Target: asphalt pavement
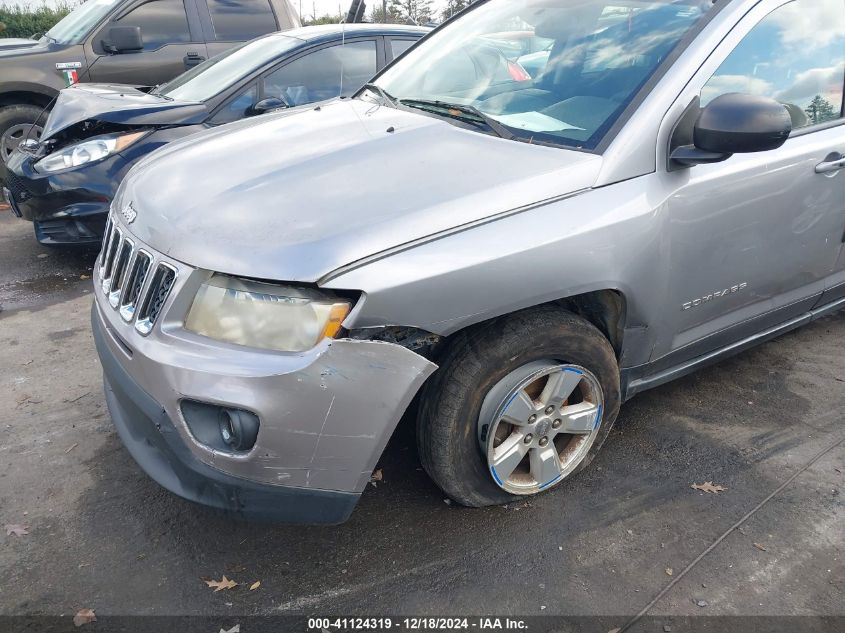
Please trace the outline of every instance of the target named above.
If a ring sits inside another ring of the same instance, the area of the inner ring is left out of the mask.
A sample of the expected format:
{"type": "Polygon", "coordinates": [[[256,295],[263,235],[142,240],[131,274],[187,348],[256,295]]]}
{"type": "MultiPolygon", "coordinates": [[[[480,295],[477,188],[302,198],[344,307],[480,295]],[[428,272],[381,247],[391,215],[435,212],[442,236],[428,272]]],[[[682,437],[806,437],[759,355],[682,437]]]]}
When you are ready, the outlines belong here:
{"type": "Polygon", "coordinates": [[[638,612],[649,614],[648,626],[667,626],[683,616],[845,616],[845,354],[845,313],[836,314],[741,355],[638,397],[626,404],[602,452],[586,472],[541,497],[503,507],[470,510],[451,504],[421,471],[413,439],[413,415],[406,415],[381,462],[382,480],[368,489],[349,522],[338,527],[302,527],[243,523],[174,497],[147,478],[124,450],[110,422],[102,393],[101,372],[89,328],[94,252],[51,249],[37,245],[30,226],[0,207],[0,403],[6,418],[0,424],[0,525],[25,526],[27,535],[0,533],[0,615],[71,615],[90,607],[99,615],[207,615],[230,624],[247,615],[310,614],[489,614],[609,616],[619,626],[638,612]],[[224,576],[240,584],[215,593],[204,582],[224,576]],[[725,490],[709,493],[690,487],[707,481],[725,490]]]}

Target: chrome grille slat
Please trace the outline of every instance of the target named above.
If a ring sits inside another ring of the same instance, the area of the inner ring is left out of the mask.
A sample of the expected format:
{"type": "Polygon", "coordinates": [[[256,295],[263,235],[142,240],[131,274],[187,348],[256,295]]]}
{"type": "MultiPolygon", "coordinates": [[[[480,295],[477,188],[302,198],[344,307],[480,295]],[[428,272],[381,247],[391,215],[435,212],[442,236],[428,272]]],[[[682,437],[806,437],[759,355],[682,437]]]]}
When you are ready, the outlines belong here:
{"type": "Polygon", "coordinates": [[[130,322],[134,316],[142,290],[152,263],[152,258],[150,254],[143,249],[139,249],[135,254],[131,266],[124,288],[120,304],[120,312],[121,316],[125,321],[130,322]]]}
{"type": "Polygon", "coordinates": [[[177,271],[167,263],[159,263],[147,288],[136,320],[135,327],[141,334],[149,334],[158,318],[162,308],[175,282],[177,271]]]}
{"type": "Polygon", "coordinates": [[[107,221],[102,250],[99,259],[99,284],[107,298],[109,305],[118,311],[122,319],[128,323],[134,322],[135,329],[143,335],[148,335],[159,318],[175,284],[178,272],[174,266],[158,259],[149,251],[137,245],[118,225],[114,215],[110,215],[107,221]]]}
{"type": "Polygon", "coordinates": [[[99,270],[101,278],[103,273],[107,249],[113,228],[114,228],[112,223],[111,216],[108,216],[107,223],[103,235],[104,235],[102,248],[98,260],[99,270]]]}
{"type": "Polygon", "coordinates": [[[111,279],[115,261],[119,247],[123,239],[123,233],[119,228],[115,228],[109,241],[108,248],[106,252],[106,257],[101,276],[103,292],[107,294],[110,290],[111,279]]]}
{"type": "Polygon", "coordinates": [[[128,269],[128,265],[132,257],[134,248],[134,242],[128,238],[124,238],[118,250],[117,260],[114,264],[110,283],[108,296],[110,305],[114,308],[118,306],[124,280],[128,269]]]}

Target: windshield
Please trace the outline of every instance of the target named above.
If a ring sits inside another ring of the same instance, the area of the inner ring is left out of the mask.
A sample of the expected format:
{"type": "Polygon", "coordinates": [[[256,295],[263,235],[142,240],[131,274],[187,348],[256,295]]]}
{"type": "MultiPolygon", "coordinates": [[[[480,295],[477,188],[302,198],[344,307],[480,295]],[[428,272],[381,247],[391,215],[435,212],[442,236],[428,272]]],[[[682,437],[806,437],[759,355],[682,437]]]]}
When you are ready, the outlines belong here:
{"type": "Polygon", "coordinates": [[[712,0],[490,0],[430,36],[389,68],[376,82],[383,92],[403,105],[487,129],[507,138],[589,149],[594,149],[659,65],[713,6],[712,0]],[[508,135],[498,132],[504,125],[508,135]]]}
{"type": "Polygon", "coordinates": [[[56,24],[47,32],[46,37],[60,44],[68,45],[81,43],[88,34],[121,0],[89,0],[82,4],[56,24]]]}
{"type": "Polygon", "coordinates": [[[205,101],[227,89],[236,82],[247,77],[249,74],[301,44],[303,40],[283,35],[273,34],[237,47],[206,61],[157,89],[155,93],[175,100],[186,101],[205,101]]]}

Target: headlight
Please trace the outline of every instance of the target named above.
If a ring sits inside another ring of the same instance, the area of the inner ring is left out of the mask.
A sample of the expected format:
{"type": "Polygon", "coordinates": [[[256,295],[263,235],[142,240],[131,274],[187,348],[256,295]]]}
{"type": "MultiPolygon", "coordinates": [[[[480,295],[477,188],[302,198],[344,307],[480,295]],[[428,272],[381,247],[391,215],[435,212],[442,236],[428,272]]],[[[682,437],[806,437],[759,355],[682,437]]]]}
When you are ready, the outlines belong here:
{"type": "Polygon", "coordinates": [[[185,322],[185,329],[219,341],[252,347],[291,352],[301,352],[312,348],[322,339],[336,336],[351,308],[349,302],[312,289],[249,281],[217,274],[199,288],[185,322]]]}
{"type": "Polygon", "coordinates": [[[137,141],[148,132],[142,131],[128,134],[101,136],[70,146],[51,154],[37,162],[35,166],[38,171],[49,173],[80,166],[92,162],[100,160],[114,153],[122,151],[137,141]]]}

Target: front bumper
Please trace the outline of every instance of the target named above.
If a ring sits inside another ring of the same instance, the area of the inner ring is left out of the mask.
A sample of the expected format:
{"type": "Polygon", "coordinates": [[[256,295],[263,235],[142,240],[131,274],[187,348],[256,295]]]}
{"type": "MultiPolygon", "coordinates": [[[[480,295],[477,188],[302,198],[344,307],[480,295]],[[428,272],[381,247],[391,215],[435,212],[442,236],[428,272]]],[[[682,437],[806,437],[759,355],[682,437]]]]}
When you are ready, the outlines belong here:
{"type": "Polygon", "coordinates": [[[123,443],[136,462],[153,480],[178,496],[249,519],[311,524],[335,524],[345,522],[357,503],[361,493],[304,489],[261,484],[229,475],[208,466],[196,459],[180,437],[175,425],[163,408],[132,379],[106,344],[106,334],[95,305],[92,312],[92,325],[95,343],[103,366],[106,401],[114,424],[123,443]]]}
{"type": "Polygon", "coordinates": [[[48,245],[97,243],[101,241],[111,200],[119,183],[131,165],[120,155],[114,155],[102,161],[73,170],[52,174],[43,174],[36,171],[33,164],[38,160],[28,153],[17,151],[10,158],[8,165],[0,168],[0,181],[9,192],[11,203],[16,215],[33,222],[38,241],[48,245]]]}
{"type": "MultiPolygon", "coordinates": [[[[183,497],[251,517],[262,516],[286,522],[331,523],[345,520],[367,483],[398,421],[436,365],[402,346],[383,342],[343,340],[325,341],[305,353],[285,354],[221,344],[187,331],[181,326],[198,287],[210,274],[155,253],[151,270],[163,263],[177,271],[175,282],[150,333],[142,334],[110,304],[103,290],[99,264],[94,275],[96,300],[92,318],[97,348],[104,366],[108,405],[123,440],[139,464],[160,484],[183,497]],[[247,453],[229,452],[205,443],[191,429],[187,402],[252,412],[260,421],[257,442],[247,453]]],[[[136,248],[154,254],[155,250],[131,236],[136,248]]]]}

